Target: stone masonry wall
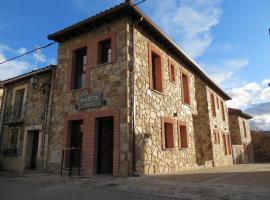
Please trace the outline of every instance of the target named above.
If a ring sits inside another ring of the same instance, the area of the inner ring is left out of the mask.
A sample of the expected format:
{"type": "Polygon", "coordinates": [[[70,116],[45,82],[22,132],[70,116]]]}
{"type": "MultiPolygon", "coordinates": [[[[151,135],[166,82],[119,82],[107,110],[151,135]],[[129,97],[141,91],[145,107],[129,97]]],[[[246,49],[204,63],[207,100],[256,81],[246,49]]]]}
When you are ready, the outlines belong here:
{"type": "Polygon", "coordinates": [[[136,29],[134,37],[135,42],[135,87],[136,117],[135,123],[136,131],[136,171],[140,174],[148,174],[169,173],[178,172],[182,170],[188,170],[196,168],[195,146],[194,137],[193,120],[192,115],[197,113],[197,104],[195,98],[194,75],[191,73],[172,57],[167,54],[164,50],[151,41],[149,36],[144,35],[140,30],[136,29]],[[162,59],[163,87],[164,89],[162,93],[157,92],[150,89],[149,76],[149,44],[151,44],[154,48],[160,52],[162,59]],[[162,149],[162,138],[161,134],[162,130],[162,117],[170,118],[174,123],[174,149],[162,149]],[[184,105],[182,101],[180,74],[181,71],[186,72],[189,78],[190,88],[189,86],[191,105],[184,105]],[[188,149],[179,149],[179,137],[177,125],[177,121],[186,122],[188,129],[188,149]],[[169,69],[168,64],[169,59],[175,63],[176,77],[176,83],[169,81],[169,69]],[[173,115],[177,112],[177,116],[173,115]]]}
{"type": "Polygon", "coordinates": [[[213,150],[213,156],[214,166],[219,166],[230,165],[233,163],[232,154],[225,155],[224,146],[224,140],[222,139],[222,135],[223,133],[227,135],[230,134],[229,131],[228,113],[228,109],[224,100],[216,93],[208,87],[207,88],[207,97],[208,107],[210,122],[210,127],[211,135],[213,150]],[[214,94],[214,97],[216,109],[216,117],[213,116],[211,110],[211,102],[210,97],[211,93],[214,94]],[[215,143],[214,140],[214,131],[218,131],[219,135],[220,141],[219,143],[215,143]],[[224,106],[225,120],[222,119],[222,115],[221,102],[222,101],[224,102],[224,106]]]}
{"type": "Polygon", "coordinates": [[[231,137],[232,138],[233,152],[234,162],[238,164],[243,163],[255,162],[254,161],[254,156],[253,152],[252,141],[248,120],[242,117],[237,114],[230,114],[229,117],[231,137]],[[246,127],[246,137],[244,132],[243,121],[246,127]],[[250,146],[245,151],[244,144],[248,146],[250,146]]]}
{"type": "Polygon", "coordinates": [[[204,165],[207,163],[205,162],[213,161],[213,149],[211,135],[210,126],[210,122],[207,97],[207,92],[206,85],[202,80],[197,77],[195,79],[196,94],[197,106],[198,113],[197,115],[193,115],[194,121],[195,142],[196,154],[197,163],[200,165],[204,165]]]}
{"type": "MultiPolygon", "coordinates": [[[[37,157],[37,170],[42,172],[43,168],[44,143],[45,137],[44,130],[46,121],[45,119],[47,110],[48,96],[44,94],[38,90],[34,90],[30,81],[30,79],[26,79],[13,83],[11,83],[5,87],[7,87],[7,95],[6,106],[11,106],[14,93],[14,88],[26,85],[26,98],[24,110],[23,115],[23,123],[21,124],[10,125],[4,124],[3,127],[3,138],[1,148],[1,153],[5,150],[8,145],[10,130],[15,128],[19,130],[18,136],[17,151],[17,156],[13,155],[11,156],[7,155],[5,156],[2,154],[1,165],[5,169],[20,171],[24,170],[26,166],[26,160],[29,156],[27,150],[29,146],[27,144],[27,139],[28,135],[27,130],[31,130],[31,127],[36,130],[38,126],[38,130],[42,133],[39,136],[40,145],[39,150],[37,157]]],[[[47,83],[51,84],[51,75],[46,73],[40,76],[39,82],[41,85],[47,83]]]]}
{"type": "MultiPolygon", "coordinates": [[[[127,89],[129,86],[128,78],[127,59],[128,52],[127,47],[127,23],[125,18],[97,28],[88,33],[73,38],[59,44],[58,57],[58,67],[56,72],[56,76],[53,101],[53,108],[49,141],[49,148],[48,171],[55,172],[59,172],[60,168],[61,151],[65,144],[65,117],[74,115],[81,116],[85,119],[84,122],[83,144],[85,144],[83,151],[83,156],[88,155],[93,153],[91,149],[94,144],[94,140],[84,138],[94,138],[95,129],[89,121],[93,119],[94,115],[98,115],[98,113],[105,113],[109,110],[116,110],[119,114],[119,121],[116,119],[120,129],[119,143],[116,144],[120,151],[119,155],[114,158],[114,163],[119,163],[119,173],[116,175],[124,176],[128,176],[129,141],[129,121],[128,98],[129,94],[127,89]],[[83,89],[72,91],[67,91],[68,78],[68,66],[72,55],[71,51],[75,46],[87,45],[87,55],[88,59],[87,64],[87,86],[83,89]],[[109,34],[115,34],[116,40],[116,58],[115,62],[101,65],[96,64],[97,49],[94,48],[99,38],[109,34]],[[107,103],[100,108],[84,109],[77,109],[76,106],[78,100],[81,95],[91,94],[93,92],[102,92],[103,98],[107,103]]],[[[91,163],[83,167],[82,172],[91,174],[95,173],[93,159],[91,156],[83,160],[84,163],[91,163]]]]}
{"type": "Polygon", "coordinates": [[[270,142],[270,136],[269,132],[262,132],[252,131],[251,135],[252,137],[253,148],[254,154],[255,162],[270,162],[270,150],[269,146],[270,142]]]}

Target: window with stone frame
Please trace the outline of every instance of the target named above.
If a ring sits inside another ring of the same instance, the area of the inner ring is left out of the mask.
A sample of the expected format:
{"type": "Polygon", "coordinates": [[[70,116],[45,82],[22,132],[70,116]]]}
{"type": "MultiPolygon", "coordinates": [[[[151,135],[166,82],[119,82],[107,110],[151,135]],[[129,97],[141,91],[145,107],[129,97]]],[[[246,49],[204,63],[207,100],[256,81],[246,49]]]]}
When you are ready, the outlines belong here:
{"type": "Polygon", "coordinates": [[[19,131],[17,128],[11,128],[13,129],[9,129],[8,131],[7,146],[5,147],[5,151],[8,151],[9,153],[13,152],[12,153],[16,154],[17,150],[18,143],[19,131]]]}
{"type": "Polygon", "coordinates": [[[212,93],[210,94],[211,108],[212,116],[215,117],[216,117],[216,110],[215,101],[214,94],[212,93]]]}
{"type": "Polygon", "coordinates": [[[164,150],[174,148],[174,123],[172,119],[167,118],[163,118],[162,121],[162,147],[164,150]]]}
{"type": "Polygon", "coordinates": [[[247,138],[247,133],[246,124],[244,120],[242,122],[244,133],[244,137],[247,138]]]}
{"type": "Polygon", "coordinates": [[[222,134],[223,138],[224,152],[225,155],[229,155],[228,154],[227,141],[226,134],[222,133],[224,134],[222,134]]]}
{"type": "Polygon", "coordinates": [[[73,78],[73,82],[72,89],[77,90],[77,89],[81,89],[85,87],[86,76],[87,64],[87,47],[83,47],[83,48],[78,49],[73,52],[73,74],[72,72],[73,78]]]}
{"type": "Polygon", "coordinates": [[[169,61],[169,80],[174,83],[175,83],[176,79],[176,76],[175,65],[169,61]]]}
{"type": "Polygon", "coordinates": [[[159,92],[163,92],[163,88],[162,73],[162,64],[161,57],[157,52],[153,51],[151,51],[151,55],[150,70],[150,88],[154,90],[159,92]]]}
{"type": "Polygon", "coordinates": [[[221,108],[220,107],[219,101],[218,97],[216,97],[217,109],[221,108]]]}
{"type": "Polygon", "coordinates": [[[15,90],[14,103],[13,101],[12,110],[12,118],[17,119],[21,119],[24,107],[24,105],[25,101],[24,103],[25,98],[24,100],[25,94],[25,88],[21,89],[15,90]]]}
{"type": "Polygon", "coordinates": [[[228,146],[227,144],[228,149],[227,152],[228,154],[232,154],[231,143],[231,139],[229,133],[227,136],[227,142],[228,146]]]}
{"type": "Polygon", "coordinates": [[[188,132],[187,125],[182,123],[180,123],[179,126],[179,145],[180,149],[184,149],[188,148],[188,132]]]}
{"type": "Polygon", "coordinates": [[[112,61],[112,43],[111,38],[106,39],[101,41],[99,41],[98,46],[98,64],[102,64],[111,63],[112,61]]]}
{"type": "Polygon", "coordinates": [[[220,135],[218,130],[214,130],[213,132],[214,138],[214,143],[216,144],[220,144],[220,135]]]}
{"type": "Polygon", "coordinates": [[[181,74],[182,86],[182,93],[183,103],[189,105],[190,105],[190,98],[189,83],[189,79],[187,74],[183,73],[181,74]]]}
{"type": "Polygon", "coordinates": [[[225,121],[226,120],[225,113],[225,106],[223,101],[219,101],[221,102],[221,108],[222,120],[225,121]]]}

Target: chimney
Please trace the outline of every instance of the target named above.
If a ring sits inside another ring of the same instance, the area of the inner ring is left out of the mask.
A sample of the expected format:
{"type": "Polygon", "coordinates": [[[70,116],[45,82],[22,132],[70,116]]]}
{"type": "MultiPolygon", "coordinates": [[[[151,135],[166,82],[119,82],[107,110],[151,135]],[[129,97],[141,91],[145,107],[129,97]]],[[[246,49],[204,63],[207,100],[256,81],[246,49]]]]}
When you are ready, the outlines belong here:
{"type": "Polygon", "coordinates": [[[125,3],[131,3],[133,1],[131,0],[125,0],[125,3]]]}

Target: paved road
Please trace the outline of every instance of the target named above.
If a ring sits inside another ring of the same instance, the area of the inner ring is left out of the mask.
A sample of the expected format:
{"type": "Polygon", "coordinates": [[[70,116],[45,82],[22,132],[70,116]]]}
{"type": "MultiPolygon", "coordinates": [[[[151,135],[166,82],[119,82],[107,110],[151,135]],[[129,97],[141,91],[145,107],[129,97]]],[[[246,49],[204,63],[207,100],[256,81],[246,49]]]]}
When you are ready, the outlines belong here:
{"type": "Polygon", "coordinates": [[[42,175],[40,181],[35,174],[33,179],[29,174],[27,177],[13,177],[0,176],[0,200],[123,200],[162,200],[175,200],[176,198],[157,195],[153,194],[142,194],[138,192],[131,192],[112,189],[114,185],[108,186],[102,186],[92,187],[91,184],[85,184],[86,182],[77,179],[73,180],[66,181],[66,179],[62,182],[58,176],[56,182],[51,181],[56,178],[54,175],[52,180],[50,176],[47,181],[42,175]]]}
{"type": "Polygon", "coordinates": [[[13,173],[0,172],[0,200],[71,200],[75,199],[82,200],[86,199],[101,200],[128,199],[126,200],[146,199],[150,200],[161,199],[210,200],[266,200],[270,199],[270,164],[252,164],[248,165],[237,165],[225,167],[199,170],[195,171],[184,172],[180,174],[166,175],[161,175],[142,177],[117,178],[97,176],[88,178],[72,178],[64,177],[60,178],[59,175],[26,173],[17,175],[13,173]]]}

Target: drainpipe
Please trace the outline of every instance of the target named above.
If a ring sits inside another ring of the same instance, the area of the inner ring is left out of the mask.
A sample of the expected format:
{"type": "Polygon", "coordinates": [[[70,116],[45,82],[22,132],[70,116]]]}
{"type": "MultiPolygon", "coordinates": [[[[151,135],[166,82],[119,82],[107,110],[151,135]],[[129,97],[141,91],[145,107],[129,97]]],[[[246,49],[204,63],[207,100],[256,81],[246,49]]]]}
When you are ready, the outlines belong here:
{"type": "Polygon", "coordinates": [[[43,161],[43,168],[44,172],[47,172],[47,168],[48,152],[48,146],[49,136],[51,121],[52,106],[53,100],[54,91],[55,75],[55,68],[53,69],[52,70],[51,84],[50,88],[46,109],[46,114],[45,129],[44,133],[45,135],[44,140],[44,144],[43,161]]]}
{"type": "Polygon", "coordinates": [[[133,147],[132,151],[133,167],[132,165],[133,171],[133,176],[138,176],[138,174],[136,170],[136,136],[135,131],[136,113],[135,96],[135,73],[136,69],[135,68],[135,42],[134,37],[135,33],[134,28],[135,30],[135,25],[139,24],[143,20],[143,16],[141,16],[140,20],[136,22],[135,22],[131,25],[132,31],[132,89],[133,103],[132,101],[133,106],[132,115],[133,115],[132,119],[132,123],[133,141],[133,147]]]}
{"type": "Polygon", "coordinates": [[[3,132],[2,134],[3,130],[2,129],[4,117],[6,103],[7,95],[7,88],[3,86],[4,88],[3,94],[4,98],[3,103],[2,101],[2,106],[1,111],[2,109],[1,113],[0,124],[0,151],[2,150],[2,146],[3,132]]]}

